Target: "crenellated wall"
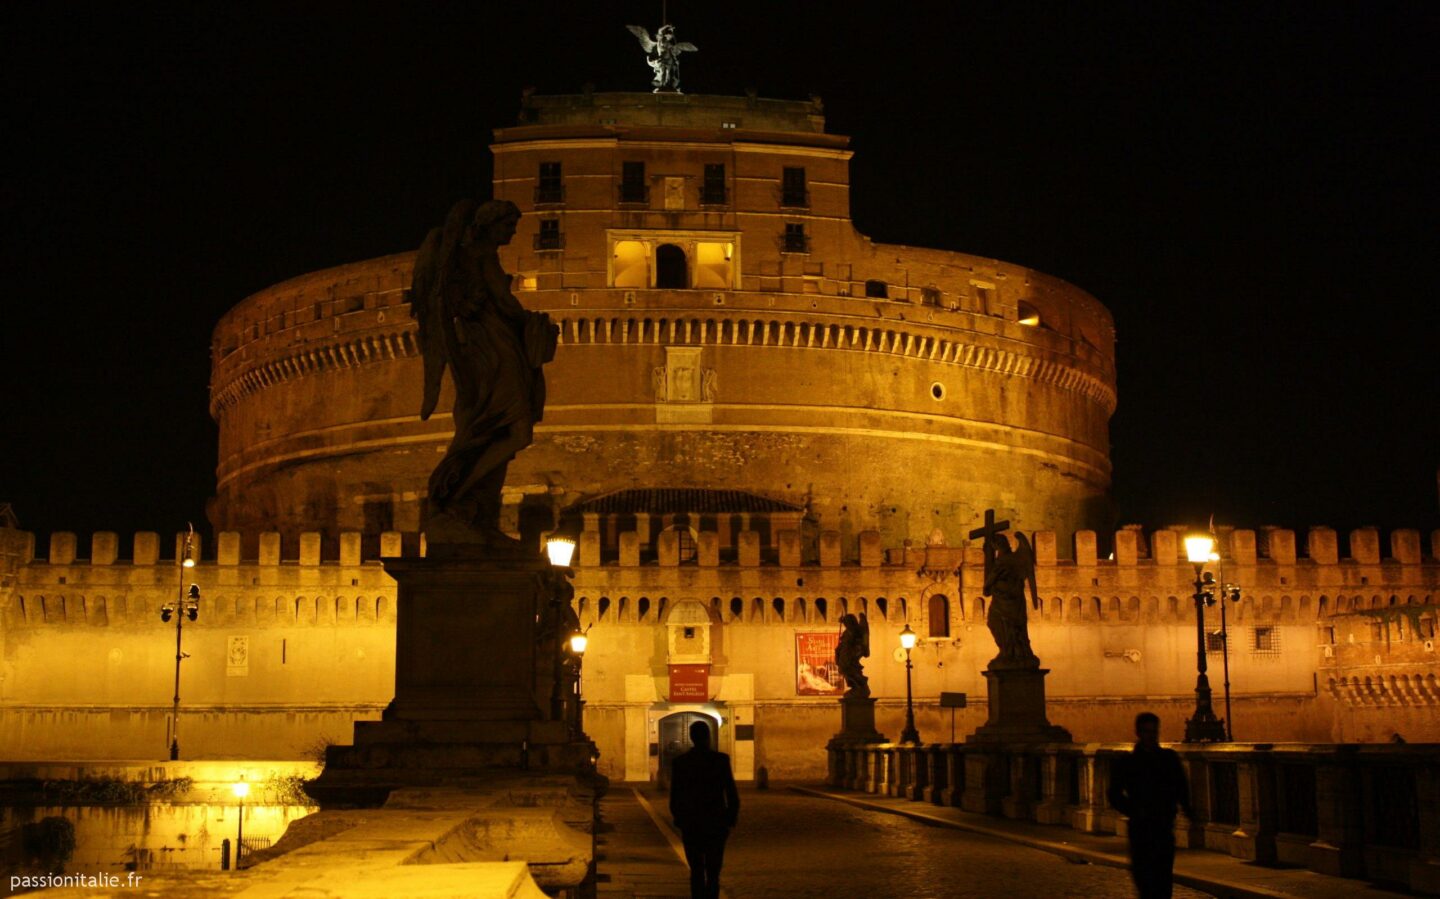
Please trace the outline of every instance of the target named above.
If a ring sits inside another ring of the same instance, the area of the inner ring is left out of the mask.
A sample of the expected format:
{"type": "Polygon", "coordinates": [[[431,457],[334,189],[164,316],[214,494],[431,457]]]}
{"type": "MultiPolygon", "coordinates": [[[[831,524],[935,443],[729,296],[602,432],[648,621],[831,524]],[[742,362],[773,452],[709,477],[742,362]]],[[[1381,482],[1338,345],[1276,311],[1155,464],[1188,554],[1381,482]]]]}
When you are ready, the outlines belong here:
{"type": "MultiPolygon", "coordinates": [[[[353,720],[379,716],[393,684],[394,586],[378,557],[424,553],[423,535],[386,532],[372,546],[352,531],[327,544],[318,533],[260,535],[251,554],[234,531],[197,546],[198,566],[183,570],[174,561],[183,538],[98,532],[84,545],[71,533],[52,534],[40,559],[32,535],[0,529],[0,546],[9,547],[0,587],[0,754],[7,758],[158,757],[163,751],[174,672],[174,625],[161,623],[158,609],[192,581],[203,590],[199,619],[184,628],[181,739],[187,757],[300,757],[321,740],[347,741],[353,720]]],[[[576,611],[592,631],[586,669],[587,720],[614,776],[625,776],[626,711],[663,701],[669,659],[664,624],[679,603],[699,603],[710,622],[712,675],[719,691],[727,682],[754,716],[754,762],[777,776],[804,774],[823,761],[816,750],[839,725],[834,698],[796,695],[795,633],[833,631],[846,611],[868,614],[874,652],[866,668],[878,697],[881,730],[898,733],[904,693],[903,666],[891,654],[907,621],[922,637],[913,661],[921,733],[949,734],[951,714],[937,708],[940,691],[968,691],[972,706],[955,716],[962,735],[984,720],[982,669],[996,649],[986,627],[979,549],[932,545],[883,550],[877,532],[861,532],[847,554],[837,531],[804,537],[792,512],[719,525],[696,518],[696,558],[682,563],[675,516],[648,518],[607,538],[600,520],[587,516],[576,565],[576,611]]],[[[1220,581],[1240,585],[1241,600],[1228,606],[1235,733],[1242,740],[1440,738],[1432,640],[1440,582],[1440,532],[1393,531],[1385,544],[1373,528],[1341,535],[1319,526],[1300,536],[1284,529],[1222,530],[1220,581]]],[[[1082,740],[1123,739],[1138,707],[1157,708],[1178,728],[1192,701],[1196,645],[1192,566],[1182,561],[1178,528],[1146,533],[1131,527],[1113,534],[1114,558],[1099,558],[1093,531],[1076,534],[1071,559],[1060,559],[1053,533],[1035,534],[1041,609],[1031,615],[1032,642],[1049,669],[1053,718],[1082,740]]],[[[1208,654],[1218,704],[1221,690],[1220,653],[1208,654]]],[[[1218,609],[1210,609],[1205,629],[1218,629],[1218,609]]]]}

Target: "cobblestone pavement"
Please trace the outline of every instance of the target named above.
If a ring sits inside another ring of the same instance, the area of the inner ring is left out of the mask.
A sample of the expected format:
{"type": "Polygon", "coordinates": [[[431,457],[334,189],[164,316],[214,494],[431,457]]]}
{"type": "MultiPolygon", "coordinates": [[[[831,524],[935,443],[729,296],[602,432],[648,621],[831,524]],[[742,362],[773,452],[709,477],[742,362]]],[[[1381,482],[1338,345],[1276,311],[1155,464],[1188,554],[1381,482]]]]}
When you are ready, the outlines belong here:
{"type": "MultiPolygon", "coordinates": [[[[889,899],[949,899],[955,897],[1081,897],[1131,899],[1136,895],[1127,870],[1077,863],[993,837],[927,825],[891,815],[783,791],[742,790],[741,822],[729,842],[721,881],[730,899],[889,899]]],[[[1176,899],[1195,899],[1209,895],[1177,886],[1176,899]]]]}

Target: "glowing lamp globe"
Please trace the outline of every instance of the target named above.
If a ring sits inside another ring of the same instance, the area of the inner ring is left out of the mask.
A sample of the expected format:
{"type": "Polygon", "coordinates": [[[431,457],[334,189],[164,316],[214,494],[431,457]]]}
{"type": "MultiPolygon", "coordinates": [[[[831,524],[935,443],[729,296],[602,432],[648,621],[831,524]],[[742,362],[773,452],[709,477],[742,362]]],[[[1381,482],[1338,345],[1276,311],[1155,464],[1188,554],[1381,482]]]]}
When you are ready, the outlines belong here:
{"type": "Polygon", "coordinates": [[[1184,543],[1188,560],[1193,564],[1202,565],[1211,560],[1211,554],[1214,549],[1214,539],[1207,534],[1192,534],[1184,537],[1184,543]]]}
{"type": "Polygon", "coordinates": [[[242,800],[246,798],[250,791],[250,785],[242,780],[232,785],[232,791],[236,798],[242,800]]]}
{"type": "Polygon", "coordinates": [[[577,655],[583,655],[588,646],[588,636],[582,632],[576,632],[570,637],[569,642],[570,648],[573,653],[577,655]]]}
{"type": "Polygon", "coordinates": [[[914,648],[918,639],[916,634],[907,623],[899,636],[901,647],[908,651],[914,648]]]}
{"type": "Polygon", "coordinates": [[[559,567],[569,567],[574,556],[576,545],[576,541],[568,537],[556,536],[551,536],[546,542],[547,555],[552,566],[559,567]]]}

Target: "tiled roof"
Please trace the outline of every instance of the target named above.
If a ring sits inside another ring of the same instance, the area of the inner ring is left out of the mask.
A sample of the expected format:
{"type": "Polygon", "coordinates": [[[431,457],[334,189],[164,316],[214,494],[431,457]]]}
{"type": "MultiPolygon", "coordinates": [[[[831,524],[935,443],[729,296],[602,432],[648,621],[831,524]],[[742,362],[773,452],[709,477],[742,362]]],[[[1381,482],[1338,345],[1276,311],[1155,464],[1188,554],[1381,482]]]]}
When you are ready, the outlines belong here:
{"type": "Polygon", "coordinates": [[[804,512],[802,507],[743,491],[687,488],[645,488],[622,490],[585,500],[570,506],[564,511],[565,515],[590,513],[606,515],[645,513],[658,515],[688,513],[699,514],[766,513],[804,512]]]}

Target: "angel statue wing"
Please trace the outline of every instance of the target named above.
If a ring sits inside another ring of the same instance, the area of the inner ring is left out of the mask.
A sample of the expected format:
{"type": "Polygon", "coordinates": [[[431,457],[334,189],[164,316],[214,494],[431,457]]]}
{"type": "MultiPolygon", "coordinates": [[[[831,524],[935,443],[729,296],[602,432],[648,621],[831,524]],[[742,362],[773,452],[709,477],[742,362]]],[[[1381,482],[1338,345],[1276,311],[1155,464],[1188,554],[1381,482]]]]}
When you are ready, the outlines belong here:
{"type": "Polygon", "coordinates": [[[680,42],[672,45],[675,52],[698,52],[698,48],[693,43],[687,42],[680,42]]]}
{"type": "Polygon", "coordinates": [[[860,631],[862,636],[861,643],[861,658],[868,658],[870,655],[870,634],[867,615],[862,611],[858,616],[858,622],[860,631]]]}
{"type": "Polygon", "coordinates": [[[447,362],[443,335],[443,304],[438,291],[440,269],[442,262],[442,228],[438,227],[430,231],[417,252],[410,294],[410,313],[417,323],[418,341],[424,364],[424,384],[421,419],[426,420],[432,414],[438,401],[443,375],[447,362]]]}
{"type": "Polygon", "coordinates": [[[1038,611],[1041,605],[1035,573],[1035,555],[1032,543],[1023,532],[1017,531],[1015,535],[1017,547],[1014,552],[1019,569],[1030,588],[1033,607],[1038,611]]]}
{"type": "Polygon", "coordinates": [[[655,52],[656,43],[650,36],[647,30],[643,26],[630,25],[625,26],[639,41],[643,49],[647,54],[655,52]]]}

